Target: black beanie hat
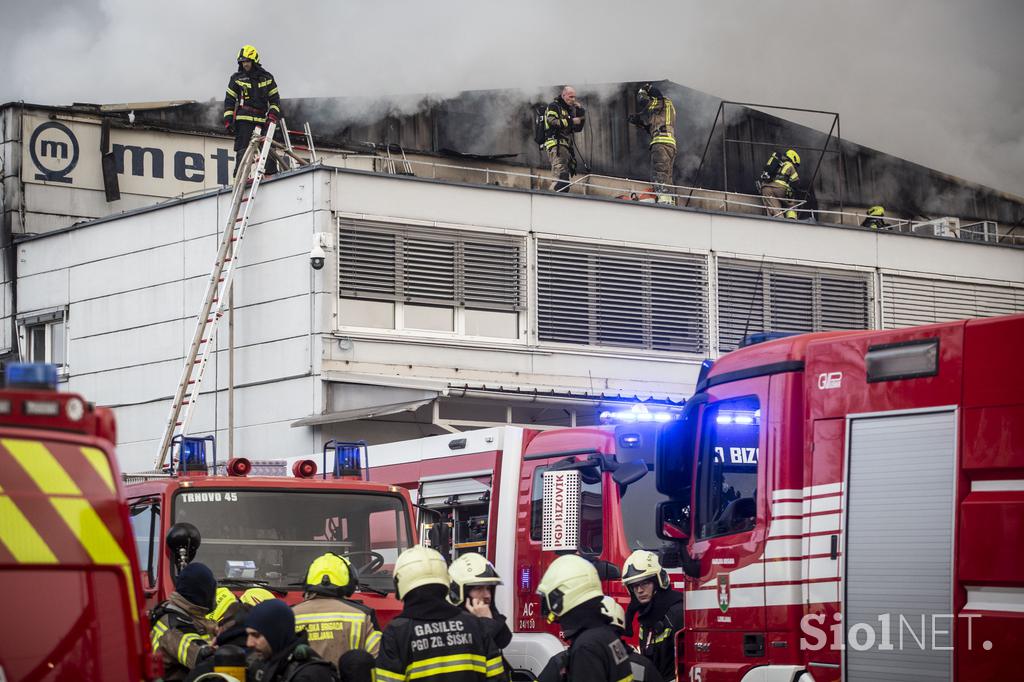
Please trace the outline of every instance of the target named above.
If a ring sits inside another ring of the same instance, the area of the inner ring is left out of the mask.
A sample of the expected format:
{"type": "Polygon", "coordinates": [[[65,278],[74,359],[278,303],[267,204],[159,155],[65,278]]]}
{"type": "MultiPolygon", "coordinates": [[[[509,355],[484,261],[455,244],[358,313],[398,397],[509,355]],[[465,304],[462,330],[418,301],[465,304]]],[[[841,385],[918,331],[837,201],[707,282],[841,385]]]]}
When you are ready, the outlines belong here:
{"type": "Polygon", "coordinates": [[[291,608],[283,601],[279,599],[269,599],[254,606],[246,618],[245,626],[258,632],[266,639],[273,653],[281,651],[297,637],[295,629],[295,617],[291,608]]]}
{"type": "Polygon", "coordinates": [[[374,657],[364,650],[353,649],[340,656],[338,663],[338,668],[342,682],[372,682],[375,663],[374,657]]]}
{"type": "Polygon", "coordinates": [[[175,589],[180,595],[193,604],[212,610],[214,606],[217,581],[210,568],[201,563],[190,563],[182,569],[175,580],[175,589]]]}

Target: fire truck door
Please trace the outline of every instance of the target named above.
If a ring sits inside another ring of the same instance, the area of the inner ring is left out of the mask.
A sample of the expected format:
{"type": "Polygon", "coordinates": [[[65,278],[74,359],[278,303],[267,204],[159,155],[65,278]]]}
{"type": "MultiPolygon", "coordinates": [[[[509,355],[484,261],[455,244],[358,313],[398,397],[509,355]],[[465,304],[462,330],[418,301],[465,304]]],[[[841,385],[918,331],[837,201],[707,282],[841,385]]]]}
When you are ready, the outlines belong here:
{"type": "Polygon", "coordinates": [[[767,663],[764,539],[765,473],[761,455],[765,450],[767,422],[765,413],[768,376],[735,383],[702,407],[699,424],[695,486],[692,554],[700,560],[699,588],[687,594],[688,623],[692,623],[692,636],[687,636],[685,655],[691,676],[697,674],[708,680],[767,663]]]}
{"type": "Polygon", "coordinates": [[[956,411],[948,408],[896,415],[851,417],[848,426],[846,523],[847,535],[844,581],[844,621],[848,641],[843,655],[844,679],[850,682],[878,682],[906,679],[906,671],[913,670],[916,679],[952,679],[952,644],[949,631],[954,629],[952,572],[956,447],[956,411]]]}
{"type": "Polygon", "coordinates": [[[137,498],[129,501],[129,516],[138,552],[141,575],[140,582],[149,607],[156,605],[148,603],[157,592],[159,582],[159,573],[161,554],[161,547],[163,543],[159,497],[137,498]]]}

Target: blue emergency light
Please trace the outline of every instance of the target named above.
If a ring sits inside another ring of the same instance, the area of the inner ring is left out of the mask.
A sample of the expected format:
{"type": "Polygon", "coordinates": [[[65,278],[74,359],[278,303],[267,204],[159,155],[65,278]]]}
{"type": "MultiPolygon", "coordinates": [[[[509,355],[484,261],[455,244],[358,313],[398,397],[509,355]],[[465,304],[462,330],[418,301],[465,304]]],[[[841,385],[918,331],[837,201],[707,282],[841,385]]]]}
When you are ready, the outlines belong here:
{"type": "Polygon", "coordinates": [[[44,363],[9,363],[5,369],[5,387],[10,388],[27,388],[56,390],[58,382],[58,369],[56,365],[44,363]]]}
{"type": "Polygon", "coordinates": [[[178,450],[179,471],[183,473],[194,472],[201,472],[206,473],[208,469],[206,453],[206,442],[209,441],[212,445],[214,471],[216,471],[216,441],[214,435],[208,435],[204,437],[194,437],[179,435],[172,438],[172,448],[177,442],[178,450]]]}
{"type": "Polygon", "coordinates": [[[362,459],[359,452],[366,451],[367,445],[366,441],[346,442],[331,440],[324,444],[323,459],[323,475],[326,479],[327,465],[327,454],[329,450],[333,450],[333,474],[335,478],[347,476],[356,476],[362,478],[362,459]]]}

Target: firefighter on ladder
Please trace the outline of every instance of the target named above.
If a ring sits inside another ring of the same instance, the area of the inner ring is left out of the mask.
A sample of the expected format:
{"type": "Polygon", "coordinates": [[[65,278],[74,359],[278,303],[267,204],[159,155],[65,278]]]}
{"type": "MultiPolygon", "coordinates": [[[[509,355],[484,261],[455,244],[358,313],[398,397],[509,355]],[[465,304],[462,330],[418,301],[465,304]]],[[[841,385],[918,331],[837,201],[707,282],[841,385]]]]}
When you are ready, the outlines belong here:
{"type": "Polygon", "coordinates": [[[567,653],[555,655],[541,674],[540,680],[563,678],[571,682],[633,682],[633,676],[627,649],[602,610],[603,595],[600,580],[594,565],[579,555],[563,555],[555,559],[549,566],[536,590],[540,600],[542,615],[550,622],[558,620],[564,636],[570,643],[567,653]],[[551,674],[550,667],[562,665],[558,661],[564,661],[564,668],[551,674]]]}
{"type": "Polygon", "coordinates": [[[769,158],[758,182],[760,194],[762,195],[767,215],[774,217],[784,216],[794,220],[797,216],[794,210],[783,210],[781,199],[792,199],[794,192],[793,187],[799,178],[797,171],[800,165],[800,156],[794,149],[786,150],[784,161],[775,151],[769,158]]]}
{"type": "MultiPolygon", "coordinates": [[[[238,71],[231,76],[226,91],[223,116],[225,129],[235,135],[235,172],[237,176],[241,155],[249,144],[253,132],[256,127],[265,127],[268,121],[275,122],[281,117],[280,98],[279,90],[273,75],[266,71],[261,64],[258,50],[253,45],[244,45],[237,54],[238,71]]],[[[266,162],[266,174],[272,174],[277,171],[277,163],[271,156],[266,162]]]]}
{"type": "Polygon", "coordinates": [[[374,656],[378,653],[381,634],[377,629],[371,609],[348,600],[358,586],[358,576],[355,569],[345,557],[328,552],[315,559],[309,566],[306,578],[305,599],[293,607],[297,630],[307,630],[310,646],[324,659],[336,664],[345,653],[352,649],[362,649],[374,656]]]}
{"type": "Polygon", "coordinates": [[[674,131],[676,114],[673,102],[662,94],[656,86],[646,82],[636,93],[637,113],[629,115],[628,122],[646,131],[650,136],[650,145],[651,179],[658,203],[674,205],[675,201],[669,189],[673,182],[674,163],[677,149],[674,131]]]}
{"type": "Polygon", "coordinates": [[[683,595],[671,589],[669,578],[655,553],[645,550],[636,550],[628,557],[623,567],[622,582],[630,593],[631,601],[626,620],[626,630],[631,634],[634,615],[639,615],[639,649],[641,654],[653,662],[665,680],[675,679],[675,635],[684,625],[684,600],[683,595]]]}
{"type": "Polygon", "coordinates": [[[395,562],[394,577],[396,596],[403,601],[403,610],[384,629],[376,664],[376,682],[405,682],[411,679],[423,682],[508,682],[499,651],[479,618],[449,602],[450,577],[443,557],[435,550],[418,545],[403,551],[395,562]]]}
{"type": "Polygon", "coordinates": [[[575,88],[565,85],[559,95],[547,107],[544,114],[544,126],[545,138],[542,147],[548,154],[552,175],[556,178],[550,188],[557,192],[568,191],[569,181],[576,169],[576,160],[573,148],[573,135],[583,130],[585,123],[585,111],[577,102],[575,88]]]}

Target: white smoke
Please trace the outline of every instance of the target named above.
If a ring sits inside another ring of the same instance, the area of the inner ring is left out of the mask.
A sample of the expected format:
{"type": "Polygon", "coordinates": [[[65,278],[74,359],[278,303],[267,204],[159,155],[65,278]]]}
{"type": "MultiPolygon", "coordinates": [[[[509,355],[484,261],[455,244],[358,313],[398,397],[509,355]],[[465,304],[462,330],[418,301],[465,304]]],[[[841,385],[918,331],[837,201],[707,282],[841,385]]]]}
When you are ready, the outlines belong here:
{"type": "Polygon", "coordinates": [[[960,177],[1024,195],[1024,90],[1018,83],[1024,59],[1019,33],[1024,23],[1024,4],[1018,1],[892,0],[761,0],[757,2],[673,2],[650,6],[604,0],[529,0],[502,4],[476,0],[282,3],[264,1],[150,3],[124,0],[0,0],[0,46],[5,78],[0,79],[0,100],[50,104],[220,98],[239,46],[255,43],[286,97],[360,96],[370,98],[407,93],[448,93],[480,89],[526,89],[571,82],[586,96],[587,84],[664,78],[732,100],[789,105],[840,112],[843,137],[960,177]]]}

